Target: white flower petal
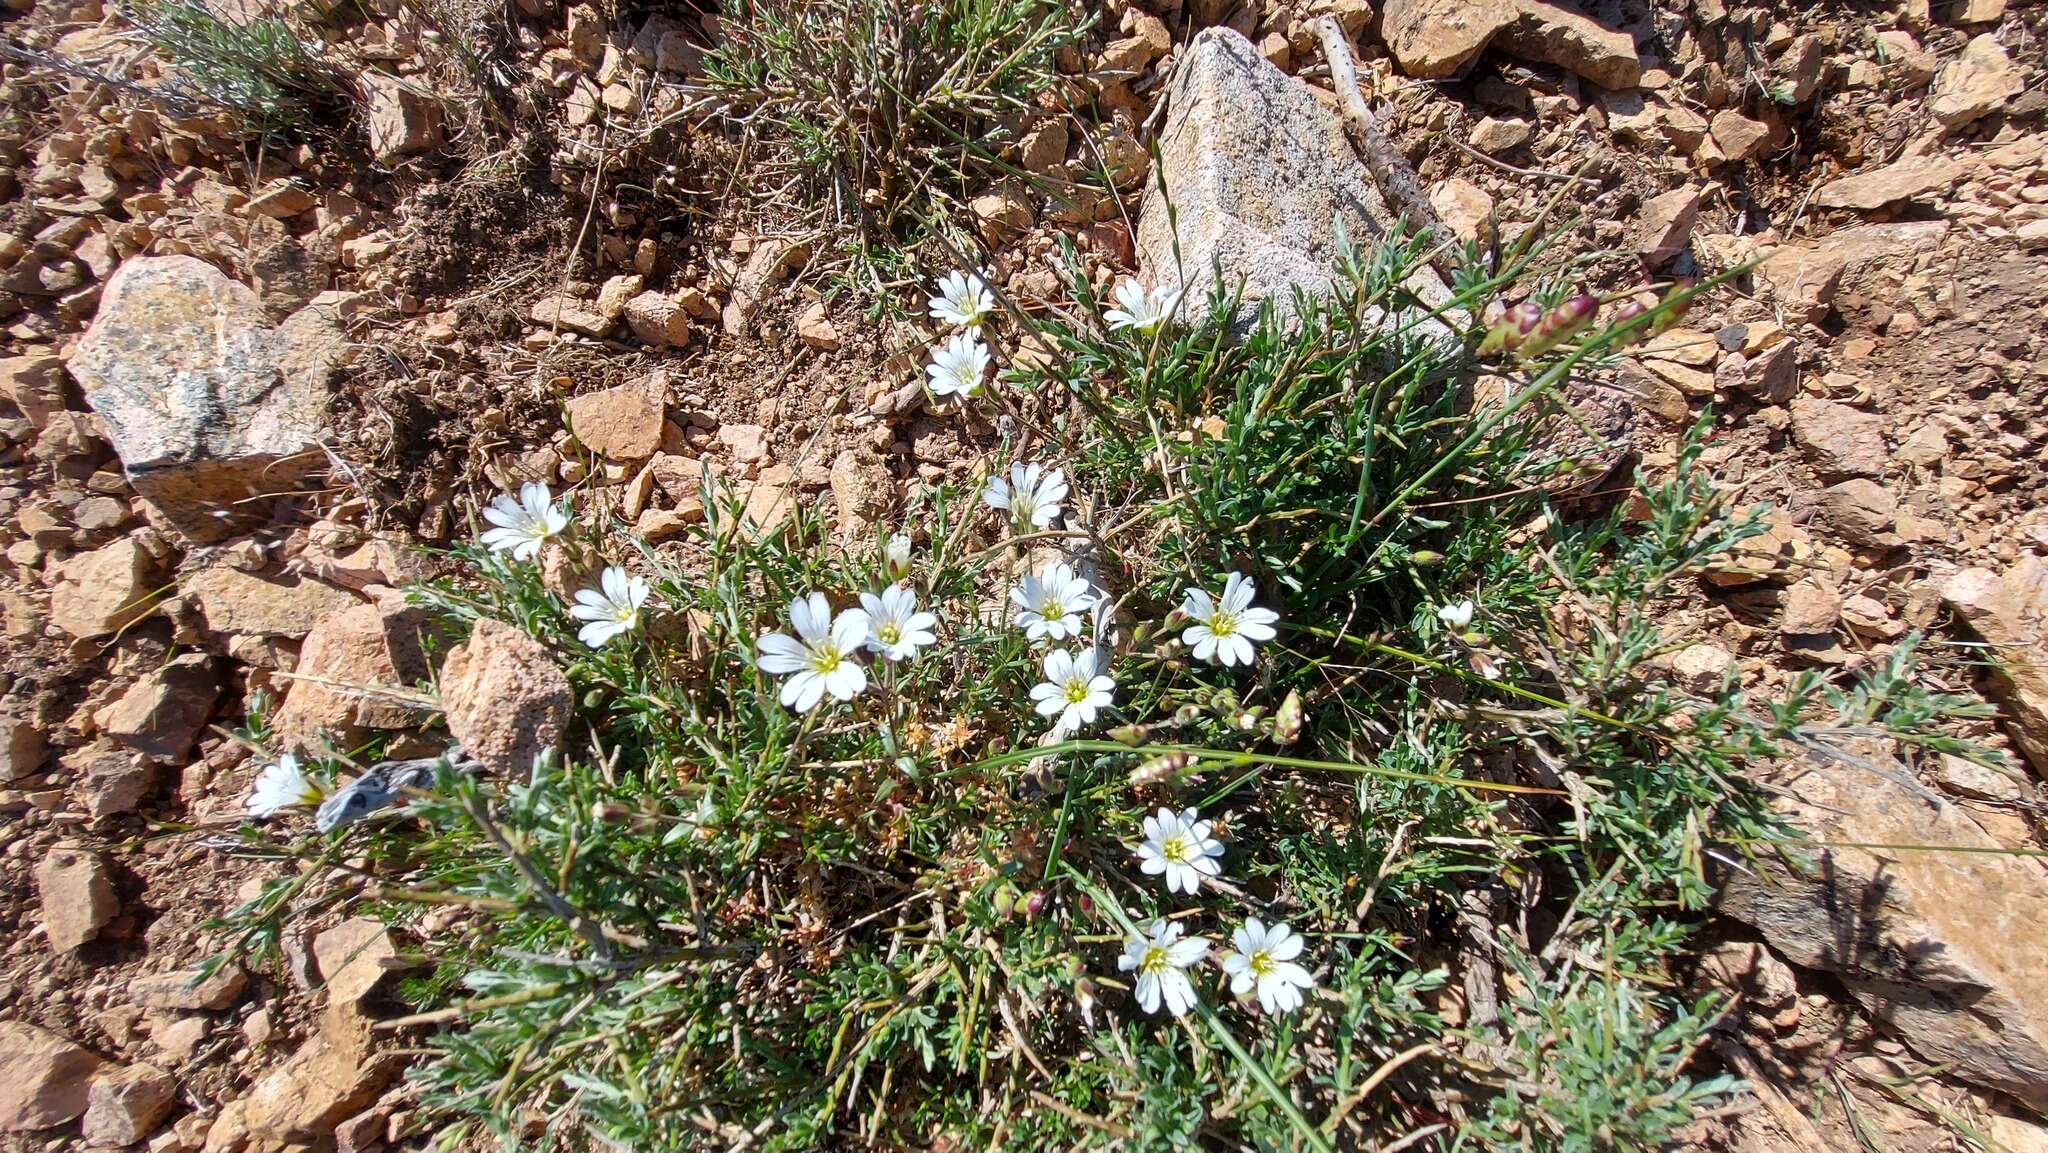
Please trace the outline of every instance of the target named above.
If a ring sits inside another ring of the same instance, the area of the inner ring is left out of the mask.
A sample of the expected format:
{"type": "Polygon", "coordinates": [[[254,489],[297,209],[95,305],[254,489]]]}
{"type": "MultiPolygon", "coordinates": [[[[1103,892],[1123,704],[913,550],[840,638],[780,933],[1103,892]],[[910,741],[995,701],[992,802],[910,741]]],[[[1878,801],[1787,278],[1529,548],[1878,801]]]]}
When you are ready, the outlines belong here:
{"type": "Polygon", "coordinates": [[[778,676],[799,672],[807,666],[808,650],[796,640],[782,633],[768,633],[756,639],[757,666],[764,672],[778,676]]]}

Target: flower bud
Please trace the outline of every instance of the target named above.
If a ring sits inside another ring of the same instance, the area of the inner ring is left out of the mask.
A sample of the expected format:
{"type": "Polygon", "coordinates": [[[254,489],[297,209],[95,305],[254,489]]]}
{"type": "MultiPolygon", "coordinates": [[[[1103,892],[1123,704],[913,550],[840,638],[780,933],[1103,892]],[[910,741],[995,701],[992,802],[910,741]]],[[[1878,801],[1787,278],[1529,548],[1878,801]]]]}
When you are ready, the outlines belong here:
{"type": "Polygon", "coordinates": [[[1181,774],[1194,763],[1194,759],[1189,753],[1173,752],[1150,758],[1142,762],[1132,770],[1129,779],[1135,789],[1165,782],[1181,774]]]}
{"type": "MultiPolygon", "coordinates": [[[[1631,297],[1619,305],[1609,324],[1609,328],[1617,328],[1646,314],[1648,310],[1638,299],[1631,297]]],[[[1621,334],[1616,341],[1614,347],[1625,347],[1639,342],[1649,335],[1649,325],[1638,329],[1621,334]]]]}
{"type": "Polygon", "coordinates": [[[1547,352],[1583,328],[1597,313],[1599,305],[1597,298],[1582,292],[1569,298],[1548,313],[1524,342],[1519,350],[1521,355],[1532,357],[1547,352]]]}
{"type": "MultiPolygon", "coordinates": [[[[1675,326],[1684,319],[1690,308],[1692,298],[1688,297],[1678,301],[1655,318],[1649,327],[1649,332],[1651,336],[1659,335],[1675,326]]],[[[1665,298],[1666,302],[1670,302],[1692,287],[1693,281],[1688,280],[1675,287],[1665,298]]]]}
{"type": "Polygon", "coordinates": [[[1023,903],[1024,914],[1028,917],[1038,917],[1042,912],[1047,902],[1047,897],[1043,891],[1034,889],[1025,896],[1023,903]]]}
{"type": "Polygon", "coordinates": [[[907,533],[896,533],[888,538],[883,548],[883,569],[885,578],[892,583],[906,578],[910,574],[912,541],[907,533]]]}
{"type": "Polygon", "coordinates": [[[1532,300],[1526,300],[1510,308],[1505,309],[1491,327],[1477,354],[1482,358],[1489,358],[1516,351],[1540,323],[1544,315],[1541,306],[1532,300]]]}
{"type": "Polygon", "coordinates": [[[1431,550],[1418,550],[1410,555],[1411,562],[1417,566],[1426,568],[1433,567],[1441,563],[1444,558],[1442,553],[1431,550]]]}
{"type": "Polygon", "coordinates": [[[1134,746],[1146,743],[1149,731],[1146,725],[1136,723],[1112,728],[1106,734],[1110,740],[1123,744],[1134,746]]]}
{"type": "Polygon", "coordinates": [[[1276,744],[1284,746],[1293,744],[1300,736],[1303,725],[1303,709],[1299,690],[1291,690],[1274,713],[1272,731],[1272,737],[1276,744]]]}
{"type": "Polygon", "coordinates": [[[997,890],[992,899],[994,910],[997,916],[1002,919],[1008,919],[1013,916],[1016,908],[1016,894],[1007,884],[997,890]]]}

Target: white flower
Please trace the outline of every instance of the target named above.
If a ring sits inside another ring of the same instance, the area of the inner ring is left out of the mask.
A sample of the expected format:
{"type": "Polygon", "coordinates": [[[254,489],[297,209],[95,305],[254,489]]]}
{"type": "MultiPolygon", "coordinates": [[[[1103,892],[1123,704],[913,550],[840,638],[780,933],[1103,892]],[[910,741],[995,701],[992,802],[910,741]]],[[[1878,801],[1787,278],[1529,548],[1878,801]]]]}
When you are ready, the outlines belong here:
{"type": "Polygon", "coordinates": [[[1241,573],[1233,572],[1228,575],[1221,599],[1214,599],[1204,590],[1197,588],[1186,591],[1181,609],[1196,622],[1183,632],[1182,640],[1192,648],[1197,659],[1217,662],[1226,666],[1251,663],[1253,659],[1253,642],[1271,640],[1276,634],[1273,626],[1279,615],[1272,610],[1251,605],[1256,592],[1253,582],[1241,573]]]}
{"type": "Polygon", "coordinates": [[[1455,631],[1462,632],[1469,626],[1475,611],[1475,603],[1470,597],[1457,602],[1439,607],[1436,615],[1442,623],[1455,631]]]}
{"type": "Polygon", "coordinates": [[[1119,971],[1138,973],[1134,993],[1142,1009],[1148,1013],[1156,1013],[1162,1002],[1173,1015],[1181,1017],[1194,1007],[1196,1000],[1192,984],[1184,970],[1200,962],[1207,953],[1209,942],[1200,936],[1181,939],[1182,925],[1162,919],[1153,921],[1146,933],[1127,936],[1125,951],[1118,961],[1119,971]]]}
{"type": "Polygon", "coordinates": [[[813,592],[792,601],[788,612],[800,640],[778,632],[762,635],[757,642],[757,665],[767,674],[789,677],[782,683],[780,703],[798,712],[807,712],[816,707],[827,692],[836,700],[847,701],[867,687],[865,671],[853,658],[867,639],[870,629],[869,615],[861,609],[848,609],[833,617],[828,601],[821,593],[813,592]]]}
{"type": "Polygon", "coordinates": [[[1173,313],[1179,301],[1180,293],[1162,286],[1155,288],[1148,294],[1137,280],[1126,277],[1115,286],[1114,295],[1119,305],[1103,313],[1112,331],[1129,328],[1148,335],[1173,313]]]}
{"type": "Polygon", "coordinates": [[[1073,734],[1094,721],[1099,711],[1113,704],[1114,678],[1097,670],[1097,653],[1091,649],[1075,655],[1063,650],[1051,650],[1043,660],[1044,682],[1033,687],[1031,694],[1039,713],[1048,717],[1059,715],[1051,731],[1056,734],[1073,734]]]}
{"type": "Polygon", "coordinates": [[[244,801],[244,809],[250,816],[260,818],[268,817],[287,807],[313,804],[322,799],[322,793],[304,774],[296,757],[286,752],[275,763],[265,766],[259,775],[250,794],[244,801]]]}
{"type": "Polygon", "coordinates": [[[1215,878],[1222,874],[1220,859],[1224,851],[1222,843],[1211,836],[1214,822],[1200,819],[1196,809],[1189,808],[1177,814],[1164,806],[1142,823],[1147,838],[1134,851],[1141,861],[1141,871],[1148,875],[1164,875],[1167,891],[1195,895],[1203,878],[1215,878]]]}
{"type": "Polygon", "coordinates": [[[497,496],[481,513],[493,527],[481,533],[480,542],[493,551],[510,552],[516,561],[530,561],[544,542],[568,526],[569,516],[566,510],[554,504],[548,485],[538,481],[529,481],[522,486],[517,500],[505,495],[497,496]]]}
{"type": "Polygon", "coordinates": [[[902,580],[910,574],[912,559],[912,538],[906,533],[896,533],[888,538],[883,548],[883,568],[886,578],[891,581],[902,580]]]}
{"type": "Polygon", "coordinates": [[[629,574],[620,566],[608,566],[601,574],[598,588],[578,590],[569,614],[575,619],[587,622],[578,632],[578,639],[592,648],[599,648],[618,636],[636,629],[640,622],[640,611],[650,592],[650,585],[643,577],[629,574]]]}
{"type": "Polygon", "coordinates": [[[954,271],[939,282],[939,294],[928,299],[930,317],[945,324],[962,328],[975,328],[994,307],[994,300],[980,274],[954,271]]]}
{"type": "Polygon", "coordinates": [[[890,586],[878,596],[864,592],[859,596],[869,621],[865,647],[892,662],[915,658],[920,647],[935,643],[934,628],[938,620],[934,614],[919,610],[915,593],[900,586],[890,586]]]}
{"type": "Polygon", "coordinates": [[[1011,589],[1010,600],[1019,607],[1017,621],[1031,640],[1063,640],[1070,636],[1079,637],[1084,631],[1080,614],[1087,612],[1097,601],[1090,581],[1077,575],[1068,564],[1061,562],[1041,574],[1027,574],[1011,589]]]}
{"type": "Polygon", "coordinates": [[[1061,514],[1061,503],[1070,492],[1061,469],[1043,470],[1039,464],[1012,464],[1008,480],[1000,475],[991,477],[983,493],[983,501],[991,507],[1008,511],[1017,526],[1043,530],[1061,514]]]}
{"type": "Polygon", "coordinates": [[[1238,996],[1255,989],[1261,1008],[1270,1015],[1293,1012],[1303,1004],[1302,990],[1314,987],[1314,979],[1308,971],[1294,960],[1303,950],[1304,940],[1282,922],[1268,927],[1255,917],[1248,917],[1245,924],[1232,932],[1236,950],[1223,955],[1222,966],[1231,977],[1231,992],[1238,996]]]}
{"type": "Polygon", "coordinates": [[[977,338],[972,330],[961,332],[935,350],[931,364],[927,366],[928,386],[934,395],[943,397],[956,394],[972,396],[979,392],[984,375],[991,361],[990,351],[977,338]]]}

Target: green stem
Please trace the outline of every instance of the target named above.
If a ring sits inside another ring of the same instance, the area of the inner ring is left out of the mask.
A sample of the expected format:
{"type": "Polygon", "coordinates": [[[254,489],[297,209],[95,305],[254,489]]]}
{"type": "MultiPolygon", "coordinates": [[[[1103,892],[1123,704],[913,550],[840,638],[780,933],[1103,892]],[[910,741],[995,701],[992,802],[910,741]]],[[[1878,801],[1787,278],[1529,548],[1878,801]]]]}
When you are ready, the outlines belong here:
{"type": "Polygon", "coordinates": [[[1045,746],[1033,746],[997,754],[938,774],[940,779],[1027,762],[1041,756],[1060,756],[1070,753],[1115,753],[1147,756],[1182,753],[1201,761],[1222,764],[1272,766],[1350,773],[1491,792],[1503,792],[1528,795],[1567,796],[1563,790],[1400,770],[1381,766],[1293,757],[1258,751],[1220,749],[1180,744],[1129,745],[1109,740],[1076,739],[1045,746]]]}

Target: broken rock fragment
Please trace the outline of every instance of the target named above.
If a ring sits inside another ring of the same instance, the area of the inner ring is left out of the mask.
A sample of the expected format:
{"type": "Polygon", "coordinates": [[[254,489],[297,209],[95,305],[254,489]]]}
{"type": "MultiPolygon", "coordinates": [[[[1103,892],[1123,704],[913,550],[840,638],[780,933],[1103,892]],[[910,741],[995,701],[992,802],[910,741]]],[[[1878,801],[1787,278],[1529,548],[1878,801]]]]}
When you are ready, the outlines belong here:
{"type": "Polygon", "coordinates": [[[1986,32],[1970,40],[1959,55],[1944,68],[1931,89],[1925,108],[1945,127],[1952,129],[1963,127],[1997,110],[2024,90],[2024,79],[1995,35],[1986,32]]]}
{"type": "Polygon", "coordinates": [[[1988,686],[1999,705],[2014,741],[2036,772],[2048,778],[2048,562],[2029,554],[2002,573],[1982,568],[1965,569],[1948,578],[1941,587],[1942,601],[1981,639],[1991,645],[1996,656],[1988,686]]]}
{"type": "Polygon", "coordinates": [[[645,380],[575,397],[566,404],[571,431],[586,448],[610,460],[637,461],[651,457],[660,445],[666,414],[666,378],[659,373],[645,380]]]}
{"type": "Polygon", "coordinates": [[[337,1123],[369,1105],[395,1074],[396,1060],[383,1052],[370,1034],[369,1021],[347,1004],[338,1004],[323,1013],[311,1036],[292,1055],[261,1079],[241,1101],[238,1115],[224,1111],[207,1137],[210,1148],[226,1126],[278,1143],[309,1144],[329,1135],[337,1123]]]}
{"type": "Polygon", "coordinates": [[[158,563],[133,537],[112,542],[99,549],[69,558],[55,568],[50,588],[50,620],[56,627],[77,637],[94,638],[109,635],[148,614],[155,605],[150,596],[158,563]]]}
{"type": "Polygon", "coordinates": [[[238,965],[229,963],[218,966],[211,974],[200,979],[201,970],[176,970],[142,976],[134,979],[129,986],[130,999],[136,1004],[150,1009],[195,1010],[223,1010],[234,1004],[247,982],[247,973],[238,965]]]}
{"type": "MultiPolygon", "coordinates": [[[[1831,848],[1799,849],[1754,858],[1753,869],[1730,873],[1720,899],[1720,910],[1755,927],[1776,952],[1795,964],[1834,973],[1860,1002],[1924,1059],[1947,1064],[1955,1076],[2011,1095],[2037,1109],[2048,1107],[2048,973],[2039,962],[2048,949],[2048,889],[2035,862],[1999,853],[1999,844],[1961,810],[1888,774],[1817,758],[1792,770],[1778,784],[1794,823],[1831,848]],[[1929,851],[1900,852],[1842,847],[1850,845],[1920,845],[1929,851]]],[[[1896,767],[1889,750],[1858,746],[1848,751],[1861,761],[1896,767]]]]}
{"type": "Polygon", "coordinates": [[[1923,199],[1948,192],[1962,179],[1966,171],[1963,165],[1947,157],[1932,155],[1904,159],[1869,172],[1841,177],[1822,186],[1815,194],[1813,203],[1820,208],[1842,208],[1871,211],[1902,200],[1923,199]]]}
{"type": "Polygon", "coordinates": [[[1887,457],[1883,418],[1833,401],[1814,397],[1800,397],[1793,400],[1791,410],[1793,435],[1818,470],[1830,475],[1875,477],[1883,473],[1887,457]]]}
{"type": "Polygon", "coordinates": [[[274,719],[278,734],[294,744],[309,745],[324,731],[336,732],[345,740],[364,729],[403,729],[418,718],[417,710],[389,694],[394,690],[405,692],[427,677],[429,667],[418,636],[424,617],[418,609],[395,603],[357,605],[321,616],[307,636],[285,702],[274,719]]]}
{"type": "Polygon", "coordinates": [[[440,136],[435,104],[404,81],[384,73],[365,71],[359,74],[363,95],[371,147],[379,163],[388,165],[406,156],[426,151],[438,144],[440,136]]]}
{"type": "Polygon", "coordinates": [[[1691,185],[1658,195],[1643,204],[1632,236],[1637,254],[1651,267],[1659,266],[1685,251],[1698,216],[1702,190],[1691,185]]]}
{"type": "Polygon", "coordinates": [[[665,293],[645,291],[630,298],[625,304],[624,316],[636,339],[656,347],[680,346],[689,343],[691,314],[677,297],[665,293]]]}
{"type": "Polygon", "coordinates": [[[223,687],[210,656],[188,652],[153,670],[97,716],[104,733],[118,742],[154,758],[175,759],[190,750],[210,715],[223,687]]]}
{"type": "Polygon", "coordinates": [[[74,1119],[87,1109],[89,1079],[102,1063],[99,1057],[59,1035],[20,1021],[0,1021],[0,1063],[4,1063],[6,1075],[0,1078],[0,1132],[23,1132],[52,1128],[74,1119]]]}
{"type": "Polygon", "coordinates": [[[1544,0],[1388,0],[1381,14],[1381,34],[1405,74],[1418,78],[1439,79],[1455,75],[1491,44],[1513,55],[1562,67],[1608,89],[1631,89],[1641,77],[1641,68],[1633,40],[1627,33],[1609,29],[1570,8],[1544,0]]]}
{"type": "Polygon", "coordinates": [[[179,589],[186,600],[197,608],[209,631],[225,636],[272,636],[293,639],[304,637],[323,614],[341,611],[361,602],[345,590],[313,580],[287,581],[257,576],[220,563],[185,578],[179,589]]]}
{"type": "Polygon", "coordinates": [[[396,947],[382,923],[371,917],[355,917],[319,933],[313,940],[314,959],[326,988],[330,1004],[357,1005],[372,994],[388,973],[401,967],[396,947]]]}
{"type": "Polygon", "coordinates": [[[50,849],[36,868],[35,878],[41,899],[44,932],[52,947],[60,952],[70,952],[91,941],[119,910],[106,865],[98,855],[86,850],[60,846],[50,849]]]}
{"type": "Polygon", "coordinates": [[[1551,0],[1516,0],[1517,18],[1503,28],[1495,43],[1513,56],[1559,66],[1607,89],[1633,88],[1641,78],[1641,67],[1632,36],[1603,26],[1591,18],[1551,0]]]}
{"type": "Polygon", "coordinates": [[[442,703],[451,732],[467,754],[495,772],[510,776],[530,773],[534,759],[544,748],[559,748],[573,702],[572,688],[543,645],[517,627],[487,618],[477,622],[468,641],[452,650],[444,662],[440,679],[442,703]]]}
{"type": "Polygon", "coordinates": [[[169,1074],[144,1062],[99,1072],[88,1085],[88,1103],[81,1129],[87,1145],[102,1148],[117,1148],[135,1144],[153,1132],[174,1106],[178,1081],[169,1074]]]}

